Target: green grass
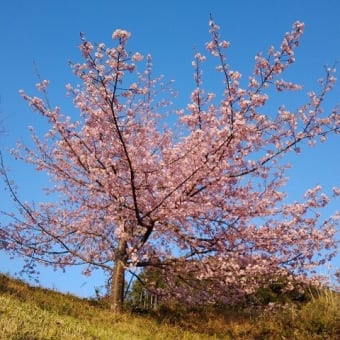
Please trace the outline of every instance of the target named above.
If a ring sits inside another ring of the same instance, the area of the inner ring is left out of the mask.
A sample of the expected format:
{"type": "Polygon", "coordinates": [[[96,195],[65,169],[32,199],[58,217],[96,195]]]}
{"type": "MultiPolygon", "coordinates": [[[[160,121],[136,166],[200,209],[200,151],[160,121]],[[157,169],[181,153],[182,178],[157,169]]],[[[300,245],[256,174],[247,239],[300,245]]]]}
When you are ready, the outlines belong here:
{"type": "Polygon", "coordinates": [[[134,340],[143,339],[186,339],[190,340],[201,339],[302,339],[340,339],[340,295],[328,290],[316,291],[308,303],[300,304],[290,304],[283,309],[276,311],[264,311],[256,312],[245,309],[222,309],[218,311],[211,309],[186,308],[179,306],[168,306],[144,315],[129,313],[115,316],[106,308],[105,304],[87,300],[45,289],[30,286],[22,282],[0,274],[0,338],[5,340],[16,339],[28,340],[49,339],[77,340],[86,339],[134,340]]]}
{"type": "Polygon", "coordinates": [[[0,338],[5,340],[14,339],[31,340],[46,339],[61,339],[66,340],[79,339],[151,339],[217,339],[208,335],[198,334],[172,325],[160,324],[151,318],[132,315],[130,313],[114,316],[110,310],[104,308],[94,301],[87,300],[45,289],[30,286],[18,280],[13,279],[0,274],[0,338]]]}

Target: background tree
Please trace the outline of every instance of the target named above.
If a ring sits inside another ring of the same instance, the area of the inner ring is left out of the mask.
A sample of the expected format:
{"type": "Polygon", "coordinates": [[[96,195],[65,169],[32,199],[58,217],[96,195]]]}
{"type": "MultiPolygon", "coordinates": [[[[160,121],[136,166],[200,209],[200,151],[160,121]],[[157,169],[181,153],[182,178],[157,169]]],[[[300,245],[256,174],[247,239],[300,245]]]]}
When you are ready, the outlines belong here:
{"type": "MultiPolygon", "coordinates": [[[[293,111],[282,105],[275,113],[265,111],[269,93],[298,90],[300,86],[282,79],[282,74],[294,60],[294,51],[303,32],[303,24],[296,21],[291,32],[286,33],[279,49],[269,48],[267,56],[256,55],[253,73],[241,87],[241,73],[232,69],[227,63],[225,51],[230,44],[220,38],[218,27],[211,19],[209,24],[212,40],[205,46],[216,63],[221,80],[221,93],[204,92],[202,69],[207,56],[196,53],[193,63],[196,86],[186,107],[175,111],[167,99],[171,91],[161,78],[152,78],[152,58],[147,55],[144,70],[139,73],[136,64],[144,59],[140,53],[128,53],[126,46],[131,33],[118,29],[111,35],[117,44],[111,49],[102,44],[94,45],[82,36],[81,51],[85,62],[71,65],[80,80],[80,86],[67,85],[67,90],[80,114],[77,120],[63,114],[59,107],[51,108],[48,101],[22,93],[32,109],[47,119],[51,128],[42,138],[31,128],[35,148],[19,144],[14,153],[16,157],[34,165],[37,171],[45,171],[55,184],[49,189],[53,199],[35,205],[21,201],[3,168],[4,178],[20,213],[2,212],[12,220],[1,227],[9,251],[27,257],[27,269],[33,270],[36,262],[58,267],[87,264],[84,274],[90,274],[94,268],[102,268],[112,276],[111,304],[115,313],[123,309],[124,271],[140,267],[158,267],[165,275],[166,285],[153,289],[156,294],[179,296],[190,302],[201,301],[210,302],[219,301],[230,302],[275,278],[292,273],[290,282],[306,280],[310,269],[335,254],[335,219],[320,220],[319,208],[326,206],[329,199],[318,186],[307,191],[302,202],[286,203],[284,192],[286,166],[281,157],[293,151],[298,152],[305,141],[311,144],[331,133],[339,133],[339,114],[337,106],[327,114],[321,106],[335,81],[334,69],[327,68],[318,93],[309,91],[307,101],[293,111]]],[[[37,88],[45,94],[48,81],[42,81],[37,88]]]]}

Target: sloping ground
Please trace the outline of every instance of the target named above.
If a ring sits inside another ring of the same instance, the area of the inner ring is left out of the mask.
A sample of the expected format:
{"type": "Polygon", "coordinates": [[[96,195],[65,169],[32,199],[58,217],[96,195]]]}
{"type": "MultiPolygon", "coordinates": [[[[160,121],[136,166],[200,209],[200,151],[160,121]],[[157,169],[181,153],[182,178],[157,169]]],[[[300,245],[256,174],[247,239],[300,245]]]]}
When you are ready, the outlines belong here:
{"type": "Polygon", "coordinates": [[[215,339],[215,337],[186,331],[173,326],[160,325],[154,320],[148,318],[126,314],[115,316],[108,310],[98,306],[93,302],[77,298],[71,295],[62,294],[49,290],[30,286],[18,280],[11,279],[0,274],[0,340],[21,339],[25,340],[36,339],[61,339],[65,340],[98,339],[123,340],[136,339],[215,339]]]}
{"type": "Polygon", "coordinates": [[[93,339],[126,340],[151,339],[186,339],[190,340],[201,339],[324,339],[336,340],[340,338],[340,295],[330,291],[322,292],[307,303],[296,305],[289,305],[277,311],[273,310],[259,313],[254,313],[244,310],[240,311],[230,310],[222,312],[195,309],[187,310],[175,307],[162,309],[158,312],[154,312],[144,316],[127,313],[115,317],[101,302],[87,300],[45,289],[32,287],[22,282],[0,274],[0,339],[7,340],[15,339],[30,340],[55,339],[70,340],[93,339]]]}

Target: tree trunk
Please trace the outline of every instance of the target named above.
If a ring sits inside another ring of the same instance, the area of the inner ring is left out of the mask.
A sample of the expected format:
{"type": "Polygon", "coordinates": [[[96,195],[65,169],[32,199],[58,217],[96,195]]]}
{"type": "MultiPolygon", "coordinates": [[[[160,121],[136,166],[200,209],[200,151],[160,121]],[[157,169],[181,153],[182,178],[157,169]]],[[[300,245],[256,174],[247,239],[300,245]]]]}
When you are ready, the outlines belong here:
{"type": "Polygon", "coordinates": [[[126,241],[121,241],[119,244],[117,249],[115,263],[112,275],[112,281],[110,301],[110,306],[114,313],[120,313],[123,311],[124,295],[124,286],[125,280],[124,276],[125,272],[126,245],[126,241]]]}

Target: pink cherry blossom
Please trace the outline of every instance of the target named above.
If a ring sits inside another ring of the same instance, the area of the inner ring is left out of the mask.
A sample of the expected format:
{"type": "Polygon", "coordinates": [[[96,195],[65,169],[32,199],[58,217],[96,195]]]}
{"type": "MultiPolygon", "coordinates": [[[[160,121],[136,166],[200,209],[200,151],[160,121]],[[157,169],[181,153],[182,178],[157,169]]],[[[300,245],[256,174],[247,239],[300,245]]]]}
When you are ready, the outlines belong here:
{"type": "MultiPolygon", "coordinates": [[[[0,225],[0,235],[7,252],[27,257],[27,271],[34,272],[34,263],[41,263],[58,268],[86,264],[84,274],[89,275],[96,267],[106,271],[112,278],[112,306],[117,311],[121,311],[125,271],[135,272],[136,268],[159,270],[165,283],[161,287],[155,287],[155,282],[146,282],[146,287],[164,298],[179,298],[194,303],[234,302],[264,285],[284,277],[289,279],[288,287],[309,281],[311,269],[335,255],[336,248],[335,231],[339,216],[322,219],[321,211],[331,200],[319,186],[308,190],[301,202],[289,202],[284,193],[286,178],[285,156],[291,152],[301,152],[303,142],[316,143],[330,134],[339,132],[339,106],[335,104],[333,109],[323,107],[324,100],[335,85],[334,68],[327,68],[319,90],[309,92],[306,100],[298,108],[290,109],[289,104],[280,106],[276,113],[266,109],[269,96],[303,88],[284,79],[284,72],[295,60],[295,54],[304,26],[299,22],[294,24],[291,32],[286,33],[279,49],[269,48],[268,55],[257,54],[253,71],[247,78],[229,65],[225,53],[229,43],[220,38],[219,27],[211,20],[209,24],[211,41],[206,44],[207,54],[195,53],[193,62],[194,74],[193,90],[185,106],[175,109],[171,103],[172,87],[161,77],[153,77],[151,55],[145,58],[138,52],[131,54],[126,47],[131,34],[123,29],[114,30],[114,47],[91,43],[82,36],[80,48],[84,62],[72,64],[73,73],[79,78],[80,86],[67,84],[66,89],[79,113],[77,119],[68,115],[59,107],[52,108],[46,100],[20,92],[32,109],[46,119],[49,129],[38,132],[31,128],[33,147],[19,142],[13,153],[14,157],[33,165],[37,171],[45,172],[54,184],[46,190],[55,200],[32,204],[21,201],[2,161],[1,173],[18,210],[14,212],[1,212],[12,222],[0,225]],[[205,89],[205,75],[212,71],[216,84],[216,91],[205,89]]],[[[44,92],[49,82],[43,81],[37,88],[44,92]]],[[[339,189],[334,188],[334,196],[339,194],[339,189]]]]}
{"type": "Polygon", "coordinates": [[[112,35],[112,39],[117,40],[115,39],[120,39],[125,40],[129,39],[131,35],[130,32],[126,31],[127,30],[118,29],[114,31],[112,35]]]}
{"type": "Polygon", "coordinates": [[[135,61],[139,61],[143,60],[143,55],[140,53],[139,52],[135,53],[132,57],[132,60],[135,61]]]}

